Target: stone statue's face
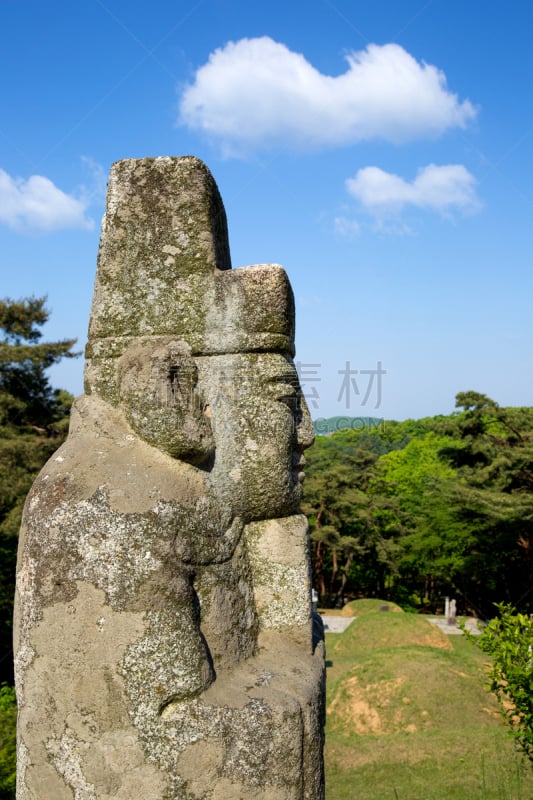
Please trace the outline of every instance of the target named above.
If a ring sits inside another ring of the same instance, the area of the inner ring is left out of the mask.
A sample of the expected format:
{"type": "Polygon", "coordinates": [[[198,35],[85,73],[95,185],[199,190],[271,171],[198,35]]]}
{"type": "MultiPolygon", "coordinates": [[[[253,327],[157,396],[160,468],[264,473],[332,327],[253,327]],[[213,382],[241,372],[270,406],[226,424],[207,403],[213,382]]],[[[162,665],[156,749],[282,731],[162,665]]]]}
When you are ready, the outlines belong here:
{"type": "Polygon", "coordinates": [[[213,458],[214,443],[206,404],[198,384],[198,371],[194,360],[175,345],[140,341],[129,347],[118,366],[121,403],[128,421],[137,434],[149,444],[177,459],[199,466],[208,467],[213,458]]]}
{"type": "Polygon", "coordinates": [[[302,394],[297,374],[291,359],[278,353],[251,353],[210,357],[197,360],[199,371],[199,383],[209,401],[212,413],[212,425],[215,442],[215,458],[212,476],[215,485],[223,488],[222,492],[233,507],[233,513],[247,520],[284,516],[298,511],[303,489],[303,452],[314,440],[313,428],[308,409],[302,394]]]}
{"type": "Polygon", "coordinates": [[[133,344],[120,360],[118,368],[121,402],[126,417],[134,430],[144,441],[175,458],[207,470],[213,499],[224,508],[228,518],[240,517],[244,521],[285,516],[298,511],[303,489],[303,452],[314,440],[313,427],[292,360],[278,353],[249,353],[192,358],[170,343],[155,344],[149,341],[133,344]]]}

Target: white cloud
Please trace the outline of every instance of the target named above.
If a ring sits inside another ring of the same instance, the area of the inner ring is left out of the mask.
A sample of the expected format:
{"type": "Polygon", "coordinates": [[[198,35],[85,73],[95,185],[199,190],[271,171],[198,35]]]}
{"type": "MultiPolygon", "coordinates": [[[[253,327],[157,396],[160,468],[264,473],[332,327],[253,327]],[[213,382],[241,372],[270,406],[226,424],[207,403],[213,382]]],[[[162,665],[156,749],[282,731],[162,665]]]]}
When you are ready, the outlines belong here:
{"type": "Polygon", "coordinates": [[[478,210],[480,203],[476,193],[476,179],[463,165],[449,165],[439,166],[431,164],[419,170],[415,179],[411,183],[396,174],[386,172],[377,167],[367,167],[359,170],[354,177],[346,180],[346,187],[349,193],[358,200],[367,211],[378,215],[391,212],[398,212],[407,206],[433,210],[445,214],[453,210],[457,210],[467,213],[478,210]]]}
{"type": "Polygon", "coordinates": [[[345,236],[349,238],[357,238],[361,231],[361,225],[357,220],[351,219],[344,216],[339,216],[334,218],[334,226],[335,232],[342,236],[345,236]]]}
{"type": "Polygon", "coordinates": [[[79,188],[78,192],[79,198],[88,206],[94,203],[102,205],[105,201],[108,175],[106,170],[101,164],[91,157],[87,156],[82,156],[81,161],[89,175],[90,181],[89,185],[83,185],[79,188]]]}
{"type": "Polygon", "coordinates": [[[222,142],[226,152],[232,153],[277,142],[290,146],[316,148],[342,145],[375,138],[396,142],[437,135],[452,127],[464,127],[477,113],[468,99],[462,102],[448,90],[444,73],[432,65],[420,63],[397,44],[369,45],[365,50],[348,54],[348,70],[337,77],[322,74],[301,55],[266,36],[230,42],[210,55],[208,61],[196,71],[194,83],[185,88],[180,101],[180,122],[222,142]]]}
{"type": "Polygon", "coordinates": [[[20,178],[14,178],[0,168],[0,224],[4,224],[16,230],[32,230],[49,231],[67,228],[76,228],[91,229],[94,225],[93,221],[86,216],[86,210],[88,203],[65,193],[55,186],[53,182],[41,175],[32,175],[27,180],[20,178]]]}

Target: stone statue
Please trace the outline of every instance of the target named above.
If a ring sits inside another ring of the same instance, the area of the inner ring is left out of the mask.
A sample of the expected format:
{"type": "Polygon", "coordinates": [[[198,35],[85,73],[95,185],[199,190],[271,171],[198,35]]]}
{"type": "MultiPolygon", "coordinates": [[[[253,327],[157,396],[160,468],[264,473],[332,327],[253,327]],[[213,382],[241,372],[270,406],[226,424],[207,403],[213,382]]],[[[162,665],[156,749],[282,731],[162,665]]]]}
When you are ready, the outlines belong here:
{"type": "Polygon", "coordinates": [[[302,490],[303,450],[313,442],[312,426],[293,364],[293,296],[284,270],[275,264],[231,270],[224,208],[212,176],[197,158],[164,158],[119,161],[111,169],[86,354],[85,394],[74,402],[69,438],[44,467],[28,496],[20,535],[15,622],[16,682],[19,707],[17,800],[319,800],[324,797],[322,758],[324,657],[322,641],[313,635],[306,519],[297,512],[302,490]]]}

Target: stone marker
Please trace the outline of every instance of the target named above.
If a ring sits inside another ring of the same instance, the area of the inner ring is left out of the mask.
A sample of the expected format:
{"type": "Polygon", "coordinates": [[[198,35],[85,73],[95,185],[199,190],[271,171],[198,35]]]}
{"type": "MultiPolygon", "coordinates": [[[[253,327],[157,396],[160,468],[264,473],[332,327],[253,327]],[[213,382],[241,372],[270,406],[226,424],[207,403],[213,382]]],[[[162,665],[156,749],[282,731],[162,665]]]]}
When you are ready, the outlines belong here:
{"type": "Polygon", "coordinates": [[[312,443],[313,431],[292,360],[294,336],[293,296],[284,270],[275,264],[231,270],[224,208],[211,174],[199,160],[190,157],[125,160],[111,167],[86,354],[85,395],[75,400],[68,439],[44,467],[27,498],[20,539],[15,620],[16,682],[19,707],[17,800],[319,800],[324,796],[322,763],[324,656],[322,642],[313,637],[306,519],[298,511],[302,488],[303,450],[312,443]]]}
{"type": "Polygon", "coordinates": [[[456,599],[451,599],[449,603],[448,613],[447,620],[447,624],[451,626],[456,626],[456,599]]]}

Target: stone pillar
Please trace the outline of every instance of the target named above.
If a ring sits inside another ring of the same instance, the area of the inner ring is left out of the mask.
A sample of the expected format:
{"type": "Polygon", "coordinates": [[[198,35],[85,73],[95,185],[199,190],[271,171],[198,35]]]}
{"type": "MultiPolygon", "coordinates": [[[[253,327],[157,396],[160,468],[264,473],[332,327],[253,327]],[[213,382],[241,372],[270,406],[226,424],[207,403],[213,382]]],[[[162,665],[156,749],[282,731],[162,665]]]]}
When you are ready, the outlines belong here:
{"type": "Polygon", "coordinates": [[[292,360],[294,352],[293,296],[284,270],[275,264],[231,270],[224,209],[212,175],[198,159],[188,157],[126,160],[112,166],[102,232],[86,356],[85,395],[75,400],[68,439],[42,470],[27,498],[20,537],[15,618],[16,684],[19,707],[17,800],[323,800],[323,761],[324,643],[313,639],[307,526],[298,511],[302,488],[303,450],[313,442],[312,426],[292,360]]]}
{"type": "Polygon", "coordinates": [[[447,621],[447,624],[451,626],[456,626],[456,603],[455,599],[451,599],[449,605],[447,621]]]}

